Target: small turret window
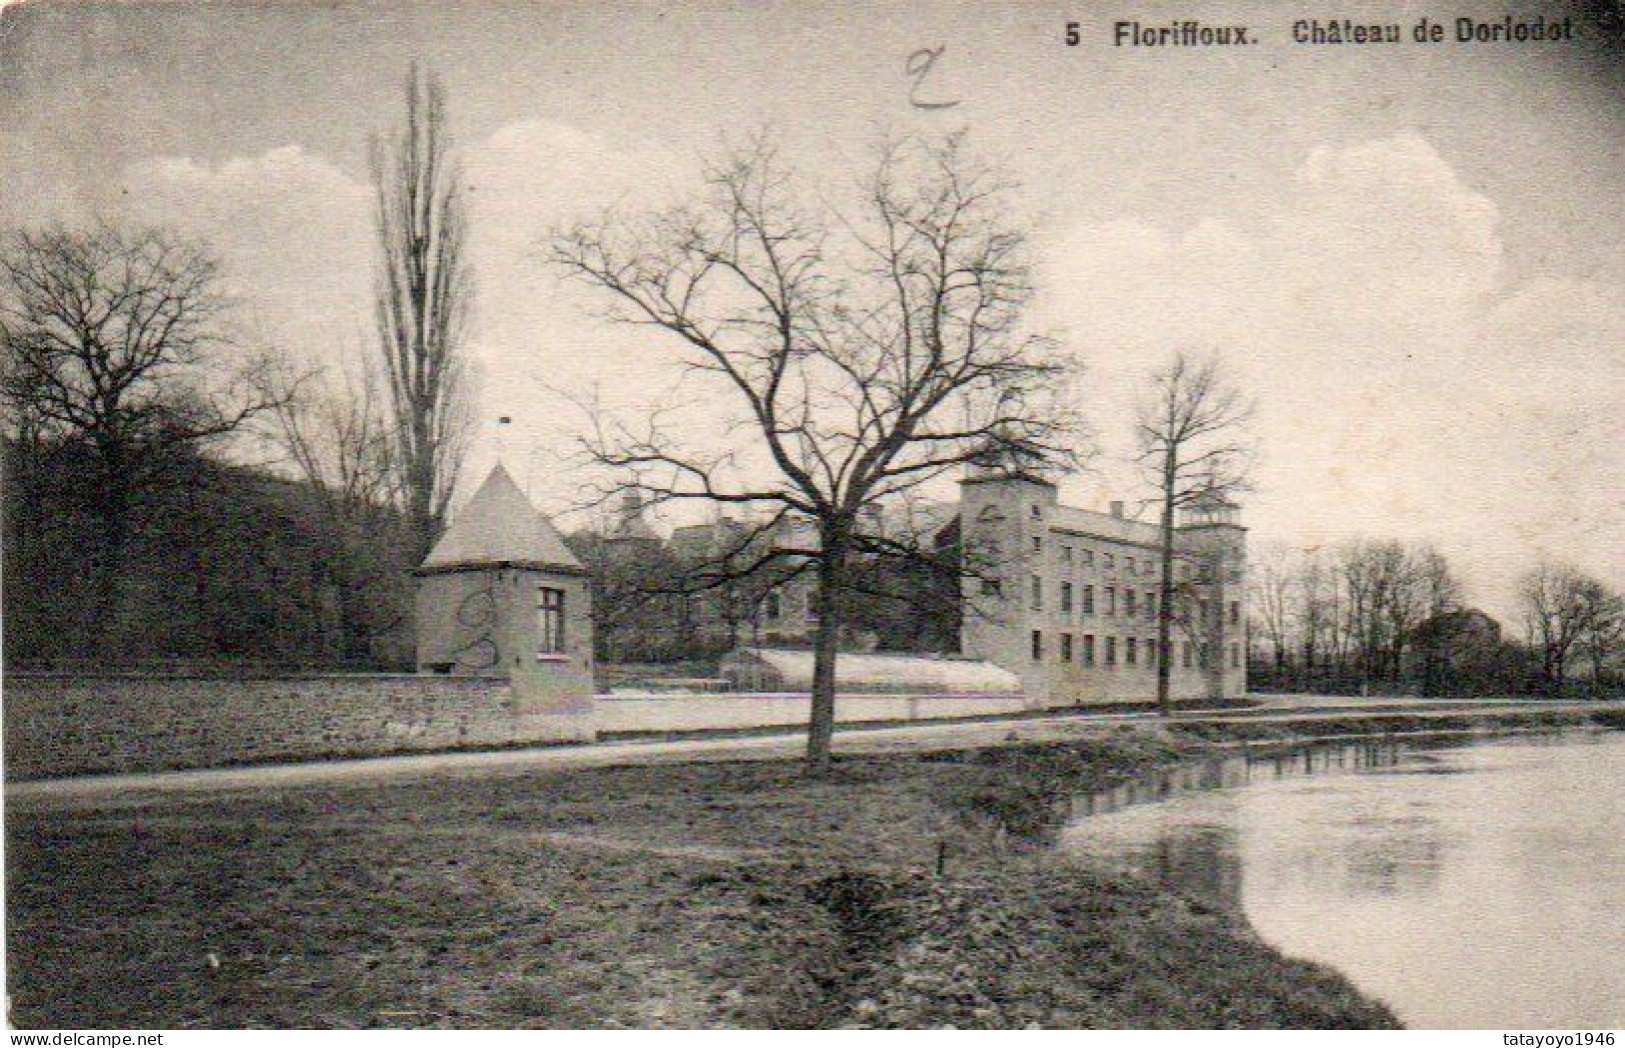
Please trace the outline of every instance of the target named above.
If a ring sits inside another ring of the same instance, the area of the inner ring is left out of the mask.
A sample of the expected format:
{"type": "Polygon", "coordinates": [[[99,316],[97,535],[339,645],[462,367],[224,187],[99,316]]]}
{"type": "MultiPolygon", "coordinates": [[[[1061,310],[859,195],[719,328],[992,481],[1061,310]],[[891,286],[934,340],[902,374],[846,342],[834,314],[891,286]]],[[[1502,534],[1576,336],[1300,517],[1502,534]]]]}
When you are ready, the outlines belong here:
{"type": "Polygon", "coordinates": [[[561,654],[565,647],[565,594],[563,590],[544,586],[539,588],[538,599],[538,652],[542,654],[561,654]]]}

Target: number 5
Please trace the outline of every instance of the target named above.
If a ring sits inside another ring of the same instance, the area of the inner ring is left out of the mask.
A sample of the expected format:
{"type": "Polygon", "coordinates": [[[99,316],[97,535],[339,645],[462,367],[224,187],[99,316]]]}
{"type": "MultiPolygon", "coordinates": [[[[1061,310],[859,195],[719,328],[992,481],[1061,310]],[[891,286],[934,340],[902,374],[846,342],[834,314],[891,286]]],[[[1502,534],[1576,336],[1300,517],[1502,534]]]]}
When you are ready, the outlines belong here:
{"type": "Polygon", "coordinates": [[[1076,22],[1068,22],[1066,26],[1065,39],[1067,46],[1077,46],[1080,42],[1081,38],[1080,33],[1080,23],[1076,22]]]}

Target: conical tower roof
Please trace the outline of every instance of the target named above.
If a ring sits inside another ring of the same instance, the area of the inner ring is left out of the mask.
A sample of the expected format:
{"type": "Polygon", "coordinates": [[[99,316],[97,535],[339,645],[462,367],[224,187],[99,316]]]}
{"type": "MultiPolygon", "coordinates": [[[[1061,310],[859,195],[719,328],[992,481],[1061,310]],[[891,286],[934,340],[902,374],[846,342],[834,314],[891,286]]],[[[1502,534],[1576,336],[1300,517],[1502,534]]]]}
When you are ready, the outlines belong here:
{"type": "Polygon", "coordinates": [[[418,570],[426,572],[505,565],[577,572],[584,570],[555,527],[527,498],[504,467],[498,464],[437,542],[418,570]]]}

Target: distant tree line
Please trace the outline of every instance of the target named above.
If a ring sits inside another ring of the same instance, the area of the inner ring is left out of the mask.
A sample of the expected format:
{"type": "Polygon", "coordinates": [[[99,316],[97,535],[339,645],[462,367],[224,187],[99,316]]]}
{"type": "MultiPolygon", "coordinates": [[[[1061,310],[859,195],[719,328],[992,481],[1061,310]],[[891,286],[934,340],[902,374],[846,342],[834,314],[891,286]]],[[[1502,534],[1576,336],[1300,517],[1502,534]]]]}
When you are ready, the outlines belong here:
{"type": "Polygon", "coordinates": [[[1482,695],[1607,693],[1620,690],[1625,607],[1618,593],[1569,566],[1544,563],[1521,580],[1518,593],[1519,622],[1505,625],[1463,603],[1460,583],[1439,551],[1428,545],[1386,540],[1358,540],[1305,553],[1272,548],[1254,555],[1250,580],[1249,685],[1255,689],[1354,694],[1482,695]]]}
{"type": "Polygon", "coordinates": [[[174,659],[389,668],[411,665],[409,572],[438,538],[460,467],[469,414],[462,345],[472,284],[462,251],[466,222],[460,175],[449,151],[443,88],[414,66],[407,77],[405,119],[394,133],[374,139],[377,341],[327,374],[246,338],[217,258],[207,245],[168,229],[104,224],[9,231],[0,244],[0,427],[4,442],[4,630],[7,665],[125,667],[174,659]]]}
{"type": "Polygon", "coordinates": [[[71,448],[22,444],[8,437],[4,447],[4,643],[7,668],[86,670],[406,669],[411,661],[409,566],[404,559],[406,528],[397,518],[362,541],[335,525],[310,487],[257,469],[222,464],[194,451],[174,453],[168,465],[168,483],[148,488],[129,506],[128,529],[118,565],[109,581],[96,557],[104,536],[98,512],[83,507],[84,494],[99,466],[71,448]]]}

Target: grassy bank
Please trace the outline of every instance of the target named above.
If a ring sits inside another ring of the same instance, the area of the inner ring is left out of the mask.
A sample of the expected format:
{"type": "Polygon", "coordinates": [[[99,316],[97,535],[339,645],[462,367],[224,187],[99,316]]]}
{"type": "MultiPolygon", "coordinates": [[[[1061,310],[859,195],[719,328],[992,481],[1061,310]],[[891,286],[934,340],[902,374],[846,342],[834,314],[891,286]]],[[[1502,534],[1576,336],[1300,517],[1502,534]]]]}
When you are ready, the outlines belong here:
{"type": "Polygon", "coordinates": [[[92,812],[9,814],[7,826],[9,984],[15,1024],[52,1027],[161,1026],[1386,1026],[1394,1019],[1327,969],[1278,956],[1216,902],[1078,868],[1048,847],[1074,793],[1108,787],[1147,770],[1201,757],[1234,737],[1279,738],[1280,725],[1238,725],[1157,733],[1123,730],[1080,742],[846,759],[829,781],[807,782],[792,763],[716,763],[480,776],[120,802],[92,812]]]}

